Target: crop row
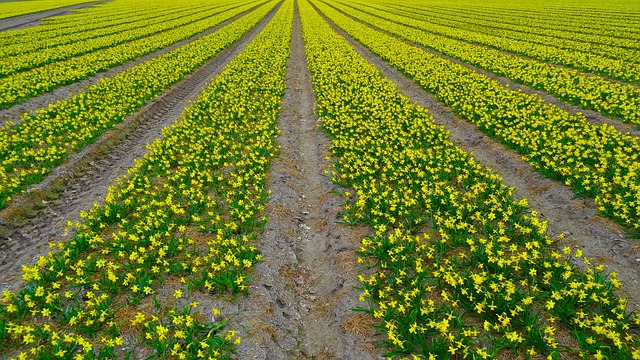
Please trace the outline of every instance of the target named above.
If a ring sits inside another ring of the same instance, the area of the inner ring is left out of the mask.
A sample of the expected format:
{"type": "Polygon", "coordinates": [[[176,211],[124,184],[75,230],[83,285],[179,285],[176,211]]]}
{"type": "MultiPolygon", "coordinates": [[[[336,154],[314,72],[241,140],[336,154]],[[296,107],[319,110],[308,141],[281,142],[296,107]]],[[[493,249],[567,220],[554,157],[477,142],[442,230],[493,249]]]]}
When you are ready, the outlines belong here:
{"type": "MultiPolygon", "coordinates": [[[[76,32],[84,32],[92,30],[126,23],[133,20],[134,21],[145,14],[145,9],[149,12],[147,7],[136,6],[136,3],[129,0],[117,2],[109,2],[74,11],[74,13],[70,14],[42,19],[42,25],[0,32],[0,43],[4,46],[21,43],[23,38],[28,38],[32,40],[43,40],[47,38],[52,39],[61,36],[69,35],[71,31],[76,32]]],[[[149,6],[155,7],[165,10],[170,10],[172,7],[165,5],[163,0],[156,0],[148,2],[149,6]]],[[[151,9],[151,13],[156,12],[151,9]]]]}
{"type": "Polygon", "coordinates": [[[28,2],[8,2],[0,4],[0,19],[3,19],[17,16],[44,11],[87,2],[89,0],[43,0],[36,3],[28,2]]]}
{"type": "Polygon", "coordinates": [[[97,5],[76,10],[71,14],[66,14],[59,16],[49,17],[42,20],[47,27],[53,26],[61,28],[64,27],[74,27],[81,24],[86,25],[90,24],[92,18],[101,23],[111,20],[122,20],[126,19],[127,15],[140,15],[146,11],[151,12],[155,12],[161,9],[169,10],[180,8],[184,8],[183,3],[178,4],[165,0],[150,0],[144,5],[131,0],[125,0],[116,2],[104,2],[97,5]]]}
{"type": "Polygon", "coordinates": [[[159,50],[207,30],[259,4],[254,1],[248,4],[242,3],[208,18],[171,30],[133,41],[73,58],[63,62],[54,63],[16,74],[0,79],[0,108],[5,108],[32,97],[52,90],[61,86],[73,83],[126,62],[159,50]]]}
{"type": "MultiPolygon", "coordinates": [[[[435,16],[441,16],[447,19],[455,19],[465,21],[472,24],[484,27],[490,27],[507,30],[520,33],[524,36],[528,36],[528,34],[546,36],[563,39],[588,43],[605,45],[633,49],[640,49],[640,42],[636,39],[620,38],[613,36],[608,36],[602,35],[602,32],[590,33],[583,33],[575,31],[575,27],[570,28],[561,26],[555,27],[544,27],[544,24],[525,21],[521,19],[513,19],[513,14],[505,15],[492,13],[490,17],[484,12],[482,16],[471,13],[462,13],[454,11],[430,8],[429,13],[435,16]]],[[[403,6],[391,4],[387,5],[398,9],[402,9],[424,13],[423,9],[409,3],[403,6]]]]}
{"type": "Polygon", "coordinates": [[[235,58],[184,113],[180,121],[164,131],[164,138],[149,145],[149,153],[137,162],[127,175],[110,188],[103,205],[95,205],[73,229],[73,241],[51,245],[55,250],[24,271],[25,284],[19,292],[5,291],[0,309],[0,348],[14,350],[18,358],[69,358],[80,359],[152,356],[174,359],[228,358],[234,342],[240,341],[233,330],[225,330],[217,309],[203,308],[191,295],[195,293],[214,294],[247,292],[247,275],[260,256],[251,241],[262,231],[265,222],[262,211],[266,200],[265,177],[269,162],[276,152],[277,118],[285,88],[284,79],[290,44],[293,10],[291,1],[287,1],[265,28],[243,52],[235,58]]]}
{"type": "MultiPolygon", "coordinates": [[[[426,110],[415,105],[363,58],[314,11],[305,0],[301,7],[303,33],[321,124],[331,138],[331,151],[335,156],[334,182],[353,190],[345,191],[344,219],[349,223],[366,222],[376,233],[363,239],[359,259],[364,268],[361,276],[363,311],[375,317],[377,330],[385,335],[389,358],[412,354],[414,359],[491,358],[532,358],[543,355],[553,359],[578,355],[597,358],[640,359],[640,339],[634,333],[640,326],[638,315],[626,313],[626,300],[617,298],[613,289],[621,286],[613,273],[608,279],[597,269],[578,270],[570,257],[571,249],[564,249],[565,255],[551,249],[552,241],[546,233],[546,223],[539,220],[534,211],[528,211],[526,200],[514,201],[512,188],[506,188],[498,175],[489,173],[449,140],[447,130],[435,125],[426,110]]],[[[590,263],[576,250],[573,259],[590,263]]],[[[315,2],[324,11],[327,7],[315,2]]]]}
{"type": "Polygon", "coordinates": [[[0,58],[13,57],[40,49],[51,48],[105,36],[136,28],[147,25],[154,20],[166,18],[171,15],[177,16],[208,8],[207,6],[195,6],[193,7],[171,9],[163,8],[137,15],[133,14],[123,22],[113,25],[91,30],[78,32],[72,27],[67,28],[69,33],[49,39],[46,33],[34,32],[29,35],[21,36],[22,42],[10,44],[0,44],[0,58]]]}
{"type": "Polygon", "coordinates": [[[12,195],[18,193],[27,186],[38,182],[55,167],[65,161],[71,153],[78,151],[131,114],[141,108],[144,104],[169,88],[239,39],[260,21],[273,7],[272,2],[269,6],[264,5],[217,31],[152,60],[147,61],[113,77],[104,79],[87,90],[66,100],[51,104],[48,108],[37,111],[35,115],[25,115],[22,120],[16,124],[8,122],[0,129],[0,207],[4,207],[12,195]]]}
{"type": "Polygon", "coordinates": [[[402,17],[388,15],[393,21],[387,20],[353,8],[348,8],[338,3],[332,3],[337,8],[360,20],[419,45],[429,48],[446,55],[494,73],[498,75],[507,77],[515,82],[524,84],[556,96],[560,99],[614,118],[640,125],[640,89],[630,85],[624,85],[610,81],[598,76],[588,76],[576,70],[561,68],[542,62],[523,58],[495,50],[430,33],[407,26],[401,25],[402,17]]]}
{"type": "Polygon", "coordinates": [[[0,78],[39,67],[90,53],[93,55],[97,51],[110,48],[157,34],[163,37],[165,32],[175,29],[179,29],[191,24],[197,24],[202,21],[207,22],[210,17],[238,7],[238,2],[219,6],[214,6],[208,9],[198,9],[192,10],[187,13],[173,14],[137,23],[132,26],[114,34],[103,36],[88,40],[55,47],[51,47],[6,58],[0,60],[0,78]]]}
{"type": "Polygon", "coordinates": [[[454,9],[445,6],[444,10],[464,17],[470,14],[474,16],[487,17],[499,16],[508,19],[509,22],[526,26],[549,29],[561,29],[568,32],[573,32],[589,34],[599,34],[608,37],[636,40],[639,32],[637,25],[637,20],[627,20],[630,14],[627,10],[625,16],[616,15],[614,19],[609,15],[602,15],[602,8],[595,12],[586,13],[584,7],[577,12],[564,12],[563,16],[559,16],[559,12],[555,11],[529,11],[495,8],[478,8],[474,9],[458,7],[454,9]]]}
{"type": "Polygon", "coordinates": [[[534,33],[530,31],[524,34],[520,31],[498,28],[502,26],[499,19],[492,19],[492,21],[487,21],[483,26],[479,26],[468,19],[452,16],[448,17],[423,11],[409,10],[405,8],[395,8],[375,6],[379,9],[386,10],[398,14],[430,23],[435,23],[456,29],[464,28],[476,33],[509,39],[525,41],[529,43],[546,45],[562,49],[578,52],[598,55],[603,57],[636,63],[640,63],[640,52],[636,49],[630,49],[626,47],[613,46],[566,39],[556,36],[547,36],[534,33]],[[487,27],[487,24],[492,24],[491,28],[487,27]]]}
{"type": "Polygon", "coordinates": [[[630,231],[640,232],[640,139],[620,132],[608,125],[593,126],[580,114],[572,115],[552,104],[546,103],[537,96],[509,89],[498,82],[465,67],[429,53],[353,20],[323,3],[322,10],[336,25],[390,64],[415,80],[422,88],[431,93],[440,101],[450,106],[457,115],[474,123],[481,130],[522,154],[523,158],[545,175],[562,181],[580,195],[593,197],[601,212],[628,226],[630,231]]]}
{"type": "MultiPolygon", "coordinates": [[[[454,28],[422,20],[414,13],[411,17],[401,16],[401,24],[409,26],[432,33],[472,43],[491,47],[500,50],[532,58],[541,61],[570,67],[579,70],[589,72],[632,83],[640,83],[640,64],[632,63],[597,55],[563,49],[550,45],[535,44],[524,40],[507,39],[503,37],[483,34],[459,28],[454,28]]],[[[380,10],[373,7],[377,5],[368,4],[365,11],[390,21],[394,15],[388,9],[380,10]]],[[[349,4],[355,8],[363,9],[363,5],[349,4]]]]}

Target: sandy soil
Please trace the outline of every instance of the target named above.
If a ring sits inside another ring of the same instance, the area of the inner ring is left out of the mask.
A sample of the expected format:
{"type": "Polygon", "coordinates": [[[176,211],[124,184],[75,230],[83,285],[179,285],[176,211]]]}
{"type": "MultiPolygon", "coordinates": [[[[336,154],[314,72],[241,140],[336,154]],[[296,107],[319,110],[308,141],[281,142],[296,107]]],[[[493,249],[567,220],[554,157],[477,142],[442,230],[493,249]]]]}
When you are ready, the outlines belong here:
{"type": "Polygon", "coordinates": [[[472,124],[455,116],[449,107],[444,106],[432,95],[426,92],[417,84],[373,54],[357,42],[331,23],[332,27],[341,35],[346,38],[356,51],[379,69],[381,73],[395,83],[403,94],[419,105],[428,109],[437,124],[443,126],[450,131],[450,138],[457,146],[472,154],[477,161],[502,177],[505,184],[514,187],[516,199],[527,198],[531,208],[537,210],[541,218],[549,221],[548,232],[552,237],[564,232],[566,238],[558,244],[559,248],[568,245],[581,248],[587,257],[606,266],[606,270],[618,272],[623,285],[620,293],[631,299],[630,308],[640,309],[640,239],[628,238],[623,228],[612,220],[596,215],[597,208],[591,200],[577,197],[571,188],[561,183],[542,176],[538,171],[523,160],[520,155],[484,134],[472,124]]]}
{"type": "Polygon", "coordinates": [[[287,89],[279,120],[281,154],[273,161],[268,177],[269,195],[267,207],[268,223],[264,234],[257,244],[263,256],[263,261],[256,265],[249,296],[241,297],[235,304],[217,303],[224,313],[237,314],[228,325],[239,330],[242,341],[237,353],[239,359],[378,359],[382,356],[374,347],[378,339],[364,316],[360,316],[350,309],[358,305],[359,292],[355,290],[357,276],[355,251],[358,247],[360,239],[368,233],[368,229],[337,224],[337,215],[343,200],[331,191],[339,190],[323,173],[327,166],[329,141],[317,128],[318,117],[313,114],[314,97],[307,68],[299,19],[296,13],[293,29],[292,48],[286,80],[287,89]]]}
{"type": "Polygon", "coordinates": [[[12,17],[0,20],[0,31],[24,28],[39,25],[41,19],[49,17],[68,14],[72,10],[88,7],[108,1],[106,0],[95,1],[59,8],[35,13],[12,17]]]}
{"type": "Polygon", "coordinates": [[[161,129],[172,124],[180,115],[189,102],[195,100],[203,87],[222,71],[227,64],[249,44],[275,13],[275,9],[253,29],[238,42],[223,51],[202,67],[137,113],[130,116],[112,130],[105,133],[95,142],[73,156],[40,183],[31,187],[30,190],[59,192],[56,199],[50,202],[42,201],[41,209],[36,213],[14,218],[16,208],[24,207],[22,203],[35,201],[33,197],[26,197],[17,201],[1,212],[0,223],[0,263],[0,289],[17,288],[21,282],[21,265],[32,263],[39,255],[46,254],[48,242],[65,238],[64,228],[67,220],[78,221],[80,211],[91,208],[94,202],[102,203],[109,186],[115,183],[116,179],[126,174],[126,170],[133,166],[133,160],[142,156],[147,152],[146,145],[161,137],[161,129]],[[13,220],[15,224],[6,224],[13,220]]]}

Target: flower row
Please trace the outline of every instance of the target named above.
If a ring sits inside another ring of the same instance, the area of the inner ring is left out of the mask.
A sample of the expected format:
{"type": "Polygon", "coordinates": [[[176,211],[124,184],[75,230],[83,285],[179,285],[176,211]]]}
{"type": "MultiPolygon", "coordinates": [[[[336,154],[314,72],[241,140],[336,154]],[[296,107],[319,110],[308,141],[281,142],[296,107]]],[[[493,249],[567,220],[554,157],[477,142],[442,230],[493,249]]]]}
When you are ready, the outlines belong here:
{"type": "Polygon", "coordinates": [[[263,229],[266,220],[263,215],[266,198],[265,179],[269,161],[276,154],[277,118],[285,88],[284,81],[290,44],[293,12],[292,1],[287,1],[262,32],[236,57],[185,112],[177,123],[163,131],[165,137],[149,145],[149,152],[114,185],[110,187],[103,203],[82,214],[83,220],[73,225],[73,240],[50,245],[55,249],[31,267],[24,267],[25,285],[17,292],[5,291],[0,308],[0,345],[5,355],[21,358],[137,358],[153,356],[176,359],[228,358],[234,344],[240,341],[234,330],[226,330],[219,311],[206,299],[214,295],[246,292],[249,272],[260,256],[251,242],[263,229]]]}
{"type": "Polygon", "coordinates": [[[257,1],[248,4],[229,8],[225,11],[193,23],[109,48],[99,50],[63,61],[53,63],[15,74],[0,79],[0,108],[8,107],[26,99],[87,78],[99,72],[105,71],[129,61],[161,49],[205,31],[257,5],[257,1]]]}
{"type": "MultiPolygon", "coordinates": [[[[4,47],[14,45],[20,45],[22,39],[26,38],[36,42],[47,38],[55,42],[57,37],[70,35],[72,33],[85,32],[135,21],[147,13],[151,14],[156,12],[133,2],[125,0],[126,1],[111,2],[100,4],[76,10],[69,14],[44,18],[39,25],[0,32],[0,46],[4,47]]],[[[166,11],[174,8],[165,4],[165,0],[150,0],[149,4],[155,8],[159,8],[166,11]]]]}
{"type": "Polygon", "coordinates": [[[552,104],[546,103],[537,96],[509,89],[498,82],[465,67],[429,53],[355,21],[327,5],[322,4],[322,11],[343,30],[383,59],[412,78],[423,88],[434,95],[440,101],[450,106],[457,115],[476,124],[480,130],[495,138],[523,155],[524,159],[545,175],[562,181],[580,195],[593,197],[601,212],[627,226],[630,231],[640,233],[640,139],[619,132],[609,125],[592,125],[580,114],[572,115],[552,104]]]}
{"type": "MultiPolygon", "coordinates": [[[[376,318],[376,329],[386,336],[384,341],[390,358],[412,355],[414,359],[560,358],[577,356],[640,359],[640,340],[635,332],[640,328],[640,318],[626,311],[627,300],[618,298],[614,289],[621,285],[614,274],[603,275],[600,267],[580,271],[572,260],[588,262],[579,251],[554,251],[544,223],[528,208],[526,200],[514,201],[513,189],[504,187],[499,176],[490,173],[450,141],[446,130],[436,125],[425,109],[413,104],[328,25],[305,0],[301,6],[303,33],[321,124],[331,138],[331,151],[335,156],[335,167],[331,174],[334,182],[354,190],[345,192],[344,220],[351,223],[364,222],[373,228],[376,233],[363,239],[358,261],[362,264],[362,310],[376,318]]],[[[318,1],[313,1],[323,12],[329,8],[318,1]]]]}
{"type": "MultiPolygon", "coordinates": [[[[437,16],[441,16],[451,19],[461,19],[485,27],[492,27],[509,30],[526,34],[533,34],[589,43],[613,46],[632,49],[640,49],[640,41],[631,37],[624,37],[624,31],[616,27],[614,23],[599,21],[596,30],[580,32],[580,20],[592,20],[591,16],[581,15],[581,19],[570,19],[572,25],[566,25],[554,22],[559,17],[554,13],[547,13],[548,18],[529,18],[524,14],[519,14],[515,17],[513,12],[506,13],[465,11],[465,9],[438,9],[432,8],[430,13],[437,16]]],[[[402,7],[412,11],[419,11],[423,9],[418,4],[404,3],[402,7]]]]}
{"type": "Polygon", "coordinates": [[[11,2],[0,4],[0,19],[3,19],[38,12],[50,10],[62,7],[74,5],[86,2],[86,0],[47,0],[43,1],[40,1],[36,4],[25,2],[11,2]]]}
{"type": "Polygon", "coordinates": [[[434,50],[443,54],[494,73],[498,75],[507,77],[515,82],[524,84],[556,96],[561,99],[588,109],[597,111],[604,115],[620,119],[625,122],[629,122],[640,125],[640,89],[630,85],[624,85],[607,80],[599,76],[590,76],[575,70],[558,67],[546,63],[509,54],[438,35],[433,34],[411,27],[400,24],[401,18],[396,16],[386,15],[395,21],[385,20],[381,18],[353,8],[348,8],[332,2],[338,8],[355,17],[391,34],[399,36],[414,43],[434,50]]]}
{"type": "Polygon", "coordinates": [[[640,32],[637,27],[637,21],[632,18],[619,16],[620,12],[633,10],[633,2],[618,2],[619,8],[610,12],[606,12],[601,8],[593,8],[589,6],[578,7],[573,9],[562,9],[556,8],[550,11],[542,11],[534,6],[528,9],[518,9],[499,7],[484,8],[458,7],[451,11],[461,16],[471,15],[484,17],[499,16],[512,23],[533,28],[556,29],[579,34],[600,35],[607,38],[618,38],[632,40],[637,44],[637,36],[640,32]]]}
{"type": "Polygon", "coordinates": [[[41,48],[31,48],[38,43],[24,39],[24,46],[31,49],[26,51],[22,50],[20,54],[0,59],[0,78],[49,64],[62,61],[119,45],[182,27],[205,19],[230,8],[237,7],[237,3],[220,7],[213,6],[203,9],[192,9],[186,12],[170,13],[163,16],[149,18],[122,26],[106,28],[106,33],[98,34],[90,39],[72,42],[57,46],[48,43],[41,48]]]}
{"type": "MultiPolygon", "coordinates": [[[[166,5],[154,10],[145,12],[140,10],[131,12],[128,17],[121,18],[116,20],[110,20],[94,19],[95,22],[101,25],[100,27],[93,29],[77,31],[78,28],[83,28],[83,24],[78,24],[59,28],[59,33],[55,34],[51,34],[53,26],[43,25],[36,27],[37,31],[33,30],[29,33],[20,35],[16,39],[24,39],[21,41],[11,41],[4,38],[0,43],[0,58],[14,56],[41,49],[63,45],[113,34],[136,27],[136,23],[141,24],[145,24],[152,19],[165,17],[172,14],[177,14],[189,11],[189,8],[178,7],[176,8],[166,5]]],[[[87,16],[95,17],[95,13],[88,13],[87,16]]],[[[81,18],[76,14],[74,18],[79,21],[81,18]]],[[[111,8],[115,14],[118,10],[117,8],[111,8]]]]}
{"type": "MultiPolygon", "coordinates": [[[[432,33],[471,43],[489,47],[538,60],[568,67],[605,76],[622,81],[633,83],[640,83],[640,63],[636,63],[578,51],[563,49],[554,45],[552,40],[544,44],[538,44],[522,39],[510,39],[505,37],[484,34],[462,28],[454,28],[423,20],[427,15],[421,16],[413,13],[409,16],[402,16],[401,23],[432,33]]],[[[381,18],[390,19],[395,15],[389,10],[377,10],[368,5],[366,11],[372,13],[377,13],[381,18]]],[[[364,8],[360,4],[358,8],[364,8]]]]}
{"type": "MultiPolygon", "coordinates": [[[[146,103],[163,92],[211,59],[221,51],[238,40],[262,19],[273,6],[273,2],[270,6],[264,5],[215,32],[161,56],[145,62],[110,78],[105,78],[85,91],[66,100],[51,104],[45,109],[40,110],[34,115],[26,115],[16,124],[9,122],[0,129],[0,208],[5,206],[8,199],[29,185],[39,182],[45,175],[68,158],[71,153],[78,151],[131,114],[137,111],[146,103]]],[[[212,23],[219,22],[223,16],[230,17],[233,12],[211,18],[212,23]]],[[[232,11],[240,12],[251,4],[232,11]]]]}
{"type": "Polygon", "coordinates": [[[530,31],[523,34],[521,30],[513,30],[501,28],[500,20],[495,18],[477,25],[476,21],[455,16],[446,16],[401,8],[393,8],[377,6],[371,6],[379,9],[393,12],[395,14],[423,21],[427,23],[436,23],[454,29],[452,30],[466,29],[476,33],[536,44],[546,45],[561,49],[577,52],[597,55],[607,58],[621,60],[627,62],[640,63],[640,52],[636,49],[625,47],[608,45],[589,42],[566,39],[552,35],[540,35],[530,31]],[[492,24],[492,28],[487,27],[488,24],[492,24]]]}

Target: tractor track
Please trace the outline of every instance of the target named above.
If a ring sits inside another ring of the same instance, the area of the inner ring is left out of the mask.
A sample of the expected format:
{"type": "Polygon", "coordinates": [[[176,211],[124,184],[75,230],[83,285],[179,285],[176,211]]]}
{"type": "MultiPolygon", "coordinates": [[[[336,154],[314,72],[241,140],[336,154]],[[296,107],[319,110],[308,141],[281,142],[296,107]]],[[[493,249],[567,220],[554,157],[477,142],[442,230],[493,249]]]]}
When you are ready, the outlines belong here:
{"type": "Polygon", "coordinates": [[[360,305],[357,284],[357,251],[361,239],[370,233],[366,226],[350,226],[339,223],[339,212],[344,198],[339,194],[340,190],[323,171],[329,167],[329,139],[318,130],[318,118],[313,111],[315,100],[306,61],[298,11],[296,6],[293,26],[291,50],[286,77],[286,90],[278,121],[280,154],[272,161],[267,178],[269,193],[266,210],[269,221],[264,232],[256,244],[264,258],[255,267],[249,287],[249,295],[241,297],[234,303],[213,300],[205,296],[196,299],[207,308],[211,305],[221,309],[223,314],[232,314],[228,327],[236,329],[242,338],[235,359],[317,359],[374,360],[381,359],[381,350],[375,348],[381,337],[375,334],[368,316],[353,312],[352,308],[360,305]]]}

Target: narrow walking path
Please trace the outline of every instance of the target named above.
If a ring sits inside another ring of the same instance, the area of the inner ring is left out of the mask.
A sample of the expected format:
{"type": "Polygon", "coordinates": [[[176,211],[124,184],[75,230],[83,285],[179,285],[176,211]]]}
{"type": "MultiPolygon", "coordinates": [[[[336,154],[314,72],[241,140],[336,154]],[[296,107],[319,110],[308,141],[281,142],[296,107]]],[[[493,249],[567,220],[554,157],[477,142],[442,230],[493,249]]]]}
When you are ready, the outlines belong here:
{"type": "Polygon", "coordinates": [[[449,130],[451,141],[466,152],[472,153],[476,161],[501,176],[504,184],[515,188],[514,194],[517,199],[527,198],[531,208],[537,211],[540,218],[549,222],[548,229],[550,236],[564,234],[565,238],[558,243],[558,247],[569,246],[582,249],[586,257],[607,266],[608,271],[616,271],[623,285],[619,293],[630,298],[629,309],[640,309],[640,240],[628,237],[621,226],[612,220],[597,215],[597,208],[591,200],[577,197],[571,188],[557,181],[552,180],[543,176],[516,153],[483,133],[474,125],[455,116],[451,109],[438,102],[436,98],[422,89],[419,85],[379,58],[336,26],[319,11],[332,28],[347,40],[360,55],[364,57],[384,75],[396,84],[401,92],[419,105],[429,110],[435,122],[449,130]]]}
{"type": "Polygon", "coordinates": [[[238,329],[242,338],[237,358],[244,359],[380,359],[382,354],[374,347],[379,341],[367,317],[351,311],[358,305],[359,292],[353,288],[357,285],[356,254],[360,240],[369,231],[365,228],[337,224],[342,197],[333,192],[339,190],[323,172],[328,166],[329,140],[319,131],[313,109],[315,101],[306,62],[297,7],[294,19],[292,45],[286,80],[287,89],[279,121],[281,154],[272,162],[269,181],[270,192],[267,208],[268,223],[264,235],[256,245],[263,255],[262,262],[256,265],[248,296],[240,298],[237,304],[230,305],[220,302],[221,312],[238,314],[230,322],[230,327],[238,329]]]}

